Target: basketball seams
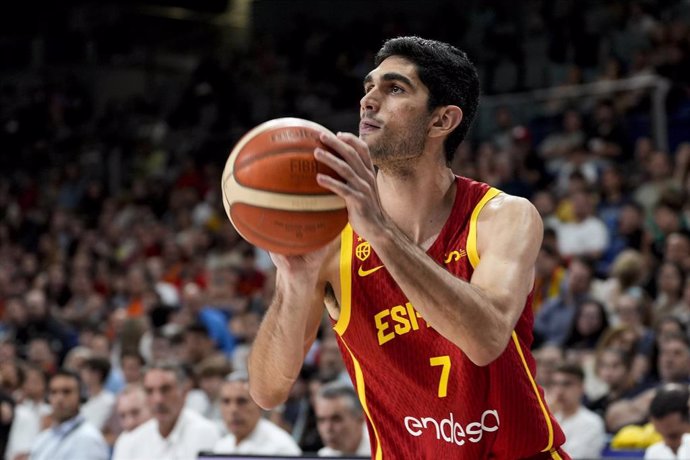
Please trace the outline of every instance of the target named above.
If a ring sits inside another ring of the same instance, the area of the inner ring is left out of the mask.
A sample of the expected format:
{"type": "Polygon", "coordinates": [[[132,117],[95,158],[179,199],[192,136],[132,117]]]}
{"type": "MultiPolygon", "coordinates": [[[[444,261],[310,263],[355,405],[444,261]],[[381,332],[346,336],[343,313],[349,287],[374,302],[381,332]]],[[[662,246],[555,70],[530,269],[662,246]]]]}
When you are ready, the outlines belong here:
{"type": "MultiPolygon", "coordinates": [[[[347,211],[344,199],[316,185],[297,184],[301,191],[289,190],[290,185],[281,177],[281,170],[292,171],[293,165],[286,162],[287,168],[276,163],[292,158],[304,163],[310,155],[321,143],[317,133],[330,131],[317,123],[295,118],[282,118],[265,122],[246,133],[231,150],[223,170],[221,182],[223,206],[230,221],[240,236],[251,243],[270,251],[285,254],[301,254],[321,247],[323,238],[331,232],[332,228],[347,224],[347,211]],[[270,215],[271,211],[287,213],[285,223],[299,224],[300,213],[310,222],[318,222],[326,227],[311,234],[306,232],[304,241],[299,233],[280,235],[284,231],[272,230],[270,225],[261,225],[262,217],[246,215],[234,206],[240,204],[253,209],[264,208],[270,215]],[[263,176],[262,162],[270,168],[275,166],[263,180],[253,179],[256,175],[263,176]],[[302,133],[286,133],[282,130],[291,128],[302,129],[302,133]],[[252,146],[253,142],[263,135],[264,139],[252,146]],[[317,131],[315,138],[310,130],[317,131]],[[304,145],[313,141],[314,146],[304,145]],[[277,147],[268,151],[267,146],[277,147]],[[263,189],[269,184],[270,190],[263,189]],[[314,215],[306,218],[307,213],[314,215]],[[322,220],[318,214],[324,215],[322,220]]],[[[322,172],[329,174],[335,173],[309,167],[303,170],[304,165],[294,165],[294,174],[303,174],[313,181],[307,174],[322,172]]]]}
{"type": "MultiPolygon", "coordinates": [[[[268,191],[255,189],[244,186],[238,183],[234,176],[230,176],[223,189],[223,195],[229,207],[236,203],[241,203],[271,209],[290,211],[309,212],[332,211],[346,208],[344,200],[340,197],[336,195],[300,195],[268,191]],[[233,196],[231,200],[228,195],[233,196]]],[[[229,212],[228,207],[225,212],[229,212]]]]}

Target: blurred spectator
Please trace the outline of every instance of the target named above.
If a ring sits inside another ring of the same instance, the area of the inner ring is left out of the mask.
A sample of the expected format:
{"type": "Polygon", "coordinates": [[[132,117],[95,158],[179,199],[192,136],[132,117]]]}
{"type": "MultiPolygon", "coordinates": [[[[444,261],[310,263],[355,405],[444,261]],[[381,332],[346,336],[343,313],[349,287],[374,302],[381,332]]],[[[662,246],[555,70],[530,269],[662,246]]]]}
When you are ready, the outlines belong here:
{"type": "Polygon", "coordinates": [[[28,458],[33,442],[42,430],[42,422],[51,412],[50,406],[45,402],[47,385],[47,376],[40,368],[27,364],[24,369],[24,381],[22,387],[22,400],[15,408],[14,416],[5,453],[6,460],[14,460],[28,458]]]}
{"type": "Polygon", "coordinates": [[[125,351],[122,352],[120,360],[122,372],[125,384],[130,385],[134,385],[141,384],[143,379],[143,371],[145,362],[142,356],[137,351],[125,351]]]}
{"type": "Polygon", "coordinates": [[[580,367],[576,365],[565,364],[558,367],[554,373],[550,388],[553,394],[556,410],[554,415],[562,428],[567,438],[563,448],[574,458],[599,458],[605,443],[605,433],[603,421],[599,416],[582,405],[582,399],[584,395],[584,373],[580,367]]]}
{"type": "Polygon", "coordinates": [[[606,312],[602,304],[592,299],[589,299],[578,305],[569,333],[564,342],[564,347],[577,355],[589,354],[593,353],[603,333],[609,326],[606,312]]]}
{"type": "Polygon", "coordinates": [[[632,355],[618,348],[605,348],[598,352],[596,362],[596,374],[601,381],[607,385],[607,391],[604,395],[588,404],[588,408],[604,418],[609,406],[617,401],[630,399],[639,394],[643,388],[636,385],[632,373],[632,355]]]}
{"type": "Polygon", "coordinates": [[[583,259],[575,258],[570,263],[564,284],[558,297],[547,302],[536,315],[534,327],[535,339],[561,346],[565,341],[576,312],[577,306],[588,298],[592,276],[592,267],[583,259]]]}
{"type": "Polygon", "coordinates": [[[146,395],[142,387],[136,384],[132,384],[125,387],[122,392],[118,395],[116,403],[116,412],[120,425],[125,433],[131,432],[151,418],[149,407],[146,403],[146,395]]]}
{"type": "Polygon", "coordinates": [[[655,395],[650,404],[650,419],[656,431],[663,437],[663,441],[652,445],[646,449],[644,458],[651,460],[679,459],[690,458],[690,424],[688,412],[688,404],[689,396],[687,385],[666,385],[657,389],[655,395]]]}
{"type": "Polygon", "coordinates": [[[609,276],[606,280],[593,282],[592,291],[593,296],[602,302],[607,309],[607,313],[611,315],[610,319],[617,321],[617,317],[613,313],[613,307],[616,303],[619,297],[635,287],[639,288],[644,278],[646,269],[643,255],[637,251],[632,249],[628,249],[623,251],[616,257],[611,265],[609,276]]]}
{"type": "Polygon", "coordinates": [[[95,460],[108,460],[109,456],[108,447],[100,431],[88,422],[79,414],[80,402],[80,380],[78,375],[70,371],[59,370],[51,378],[49,382],[49,399],[52,411],[53,426],[41,432],[35,440],[31,448],[30,460],[72,460],[76,458],[87,458],[95,460]]]}
{"type": "MultiPolygon", "coordinates": [[[[678,383],[686,385],[690,382],[690,344],[686,336],[676,335],[667,335],[661,342],[657,364],[660,384],[678,383]]],[[[610,405],[606,415],[606,424],[612,431],[616,431],[625,425],[643,422],[648,418],[650,404],[655,394],[655,389],[650,389],[629,400],[622,400],[610,405]]]]}
{"type": "Polygon", "coordinates": [[[546,162],[548,172],[552,174],[556,174],[565,161],[565,159],[570,151],[584,146],[585,142],[585,133],[582,127],[582,119],[580,114],[575,110],[566,110],[562,115],[562,126],[560,131],[549,134],[540,144],[538,149],[541,156],[546,162]]]}
{"type": "Polygon", "coordinates": [[[196,398],[192,404],[188,396],[186,407],[195,410],[206,418],[212,421],[218,422],[222,422],[221,409],[220,392],[222,384],[225,378],[230,372],[231,368],[226,358],[220,355],[207,358],[197,365],[194,372],[199,388],[198,392],[200,397],[196,398]]]}
{"type": "Polygon", "coordinates": [[[597,103],[594,112],[592,122],[589,132],[588,146],[594,154],[603,159],[607,159],[623,163],[628,160],[628,153],[630,150],[627,143],[627,134],[619,118],[613,103],[611,100],[602,100],[597,103]]]}
{"type": "Polygon", "coordinates": [[[216,356],[223,357],[223,355],[216,350],[216,346],[209,334],[208,328],[202,323],[196,322],[186,327],[183,334],[184,340],[184,362],[192,366],[203,361],[204,359],[216,356]]]}
{"type": "Polygon", "coordinates": [[[130,432],[121,434],[116,444],[117,448],[113,454],[113,460],[145,460],[153,458],[175,458],[181,460],[195,460],[199,452],[211,450],[220,437],[217,426],[194,412],[184,408],[185,385],[187,378],[179,366],[172,364],[160,364],[149,367],[144,376],[144,387],[147,398],[147,404],[153,418],[130,432]]]}
{"type": "Polygon", "coordinates": [[[354,456],[371,456],[368,432],[364,420],[364,413],[357,396],[352,386],[339,382],[333,382],[320,388],[314,402],[314,408],[316,413],[318,430],[325,445],[318,453],[320,457],[354,456]]]}
{"type": "Polygon", "coordinates": [[[189,309],[194,320],[203,324],[206,328],[216,347],[228,356],[231,356],[235,345],[235,339],[229,331],[227,318],[223,313],[216,309],[206,305],[204,294],[196,283],[188,283],[183,287],[182,294],[182,306],[189,309]]]}
{"type": "Polygon", "coordinates": [[[229,375],[226,381],[222,383],[220,390],[220,397],[222,416],[229,433],[215,444],[213,452],[221,454],[238,453],[257,455],[276,455],[299,456],[302,452],[295,442],[286,431],[269,421],[263,418],[261,409],[252,399],[249,393],[248,376],[245,372],[238,372],[229,375]]]}
{"type": "Polygon", "coordinates": [[[555,248],[547,244],[543,244],[538,255],[535,267],[535,281],[532,308],[535,314],[539,311],[544,304],[559,295],[565,277],[567,272],[565,268],[561,263],[559,255],[555,248]]]}
{"type": "Polygon", "coordinates": [[[656,279],[656,289],[657,295],[653,305],[653,314],[656,319],[668,314],[674,314],[678,315],[682,313],[684,309],[681,299],[685,282],[685,277],[683,272],[679,265],[671,262],[665,262],[659,268],[656,279]]]}
{"type": "Polygon", "coordinates": [[[109,360],[102,357],[94,356],[87,359],[81,369],[80,375],[85,386],[88,397],[87,401],[82,405],[81,412],[85,419],[94,426],[100,430],[104,429],[106,422],[110,417],[113,411],[115,403],[115,395],[104,389],[105,380],[110,371],[111,366],[109,360]]]}
{"type": "Polygon", "coordinates": [[[642,206],[647,216],[651,216],[655,206],[659,201],[662,195],[666,190],[678,188],[678,185],[672,175],[672,170],[669,157],[667,153],[659,151],[655,151],[650,154],[647,162],[643,166],[641,170],[649,174],[649,178],[641,185],[637,189],[634,194],[635,200],[642,206]]]}
{"type": "Polygon", "coordinates": [[[609,242],[608,230],[605,225],[594,213],[593,197],[586,191],[578,191],[569,194],[573,209],[574,222],[561,223],[557,228],[559,253],[564,257],[583,256],[596,260],[602,255],[609,242]]]}

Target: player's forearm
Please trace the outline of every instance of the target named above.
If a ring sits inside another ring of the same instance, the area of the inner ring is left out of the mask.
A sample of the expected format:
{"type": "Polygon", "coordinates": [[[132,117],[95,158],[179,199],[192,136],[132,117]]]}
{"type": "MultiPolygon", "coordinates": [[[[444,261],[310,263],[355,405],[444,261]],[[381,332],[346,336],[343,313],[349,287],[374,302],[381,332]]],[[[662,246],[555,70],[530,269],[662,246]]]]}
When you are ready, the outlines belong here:
{"type": "Polygon", "coordinates": [[[285,401],[294,382],[298,376],[303,362],[305,342],[308,338],[310,325],[309,305],[313,302],[313,297],[315,281],[287,279],[278,272],[274,300],[268,309],[252,347],[248,362],[250,377],[250,392],[254,400],[265,409],[271,408],[285,401]]]}
{"type": "Polygon", "coordinates": [[[389,272],[396,281],[414,307],[431,327],[456,345],[477,365],[487,365],[503,352],[510,337],[511,325],[494,303],[481,288],[459,279],[440,266],[418,246],[412,242],[396,229],[382,232],[372,244],[389,272]]]}

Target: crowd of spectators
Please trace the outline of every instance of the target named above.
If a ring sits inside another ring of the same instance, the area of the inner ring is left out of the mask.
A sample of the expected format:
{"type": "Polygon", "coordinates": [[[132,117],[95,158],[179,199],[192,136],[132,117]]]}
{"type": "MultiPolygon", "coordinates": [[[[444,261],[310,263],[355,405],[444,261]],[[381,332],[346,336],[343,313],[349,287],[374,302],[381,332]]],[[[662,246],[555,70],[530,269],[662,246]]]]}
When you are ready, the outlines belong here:
{"type": "MultiPolygon", "coordinates": [[[[172,103],[155,94],[100,104],[80,75],[37,75],[32,84],[4,84],[0,91],[0,380],[0,451],[10,460],[23,459],[55,410],[52,381],[67,385],[72,375],[80,379],[81,413],[110,446],[140,426],[152,430],[150,418],[163,427],[174,410],[189,420],[207,419],[219,433],[198,449],[237,448],[262,419],[276,425],[259,427],[273,440],[277,424],[291,435],[279,442],[283,451],[363,453],[366,440],[361,409],[345,384],[349,381],[327,318],[287,403],[263,417],[246,393],[246,357],[273,291],[273,268],[268,254],[244,242],[225,217],[220,198],[220,173],[227,151],[236,137],[260,121],[283,115],[302,116],[339,129],[355,116],[363,72],[371,66],[371,52],[339,53],[333,36],[321,30],[296,36],[305,46],[291,45],[291,54],[265,41],[230,59],[203,58],[172,103]],[[166,381],[180,394],[163,395],[166,381]]],[[[573,458],[596,457],[613,435],[613,447],[643,447],[639,435],[625,437],[626,431],[650,421],[650,409],[658,384],[690,382],[690,143],[679,143],[670,151],[659,151],[652,139],[631,134],[624,117],[646,103],[644,95],[631,94],[597,101],[588,111],[569,106],[558,112],[559,127],[538,140],[508,108],[498,109],[494,134],[462,144],[453,166],[456,172],[532,200],[545,221],[544,242],[537,263],[534,303],[537,374],[551,408],[566,429],[573,458]]],[[[682,19],[682,2],[667,1],[664,8],[651,11],[639,2],[623,10],[619,1],[608,4],[617,21],[605,34],[592,28],[583,36],[557,22],[573,9],[576,1],[563,11],[545,9],[538,15],[551,36],[550,62],[577,68],[575,82],[614,79],[647,71],[672,78],[671,107],[681,106],[690,100],[690,27],[682,19]],[[610,44],[608,53],[585,59],[587,45],[610,44]]],[[[521,60],[520,55],[499,45],[520,29],[495,27],[493,66],[505,54],[521,60]]],[[[498,1],[492,21],[507,21],[498,1]]],[[[395,22],[388,32],[407,33],[404,23],[395,22]]],[[[258,437],[244,446],[267,444],[258,437]]],[[[373,51],[381,42],[367,43],[373,51]]]]}

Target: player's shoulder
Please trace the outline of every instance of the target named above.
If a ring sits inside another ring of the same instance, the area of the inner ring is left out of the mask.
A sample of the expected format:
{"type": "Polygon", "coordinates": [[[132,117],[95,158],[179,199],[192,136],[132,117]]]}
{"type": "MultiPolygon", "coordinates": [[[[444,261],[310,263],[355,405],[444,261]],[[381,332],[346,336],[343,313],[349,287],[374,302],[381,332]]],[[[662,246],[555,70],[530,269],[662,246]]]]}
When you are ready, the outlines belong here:
{"type": "Polygon", "coordinates": [[[530,201],[525,198],[503,193],[498,193],[486,203],[479,215],[478,222],[489,226],[498,225],[502,226],[506,225],[511,226],[528,226],[532,231],[542,227],[542,223],[541,218],[536,208],[530,201]]]}

